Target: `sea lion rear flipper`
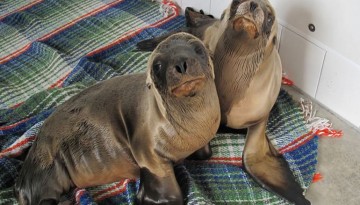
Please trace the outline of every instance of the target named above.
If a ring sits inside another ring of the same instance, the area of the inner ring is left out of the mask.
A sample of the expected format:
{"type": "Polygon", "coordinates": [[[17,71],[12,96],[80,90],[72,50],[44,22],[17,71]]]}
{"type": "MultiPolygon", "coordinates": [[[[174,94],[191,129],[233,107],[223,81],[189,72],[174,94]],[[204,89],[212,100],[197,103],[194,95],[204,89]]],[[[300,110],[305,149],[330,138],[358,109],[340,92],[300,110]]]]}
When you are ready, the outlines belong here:
{"type": "Polygon", "coordinates": [[[259,123],[250,127],[247,134],[245,146],[243,154],[243,161],[246,171],[264,188],[275,193],[297,205],[307,205],[311,203],[304,197],[302,189],[296,181],[287,163],[284,159],[269,142],[265,134],[265,131],[267,119],[259,123]]]}

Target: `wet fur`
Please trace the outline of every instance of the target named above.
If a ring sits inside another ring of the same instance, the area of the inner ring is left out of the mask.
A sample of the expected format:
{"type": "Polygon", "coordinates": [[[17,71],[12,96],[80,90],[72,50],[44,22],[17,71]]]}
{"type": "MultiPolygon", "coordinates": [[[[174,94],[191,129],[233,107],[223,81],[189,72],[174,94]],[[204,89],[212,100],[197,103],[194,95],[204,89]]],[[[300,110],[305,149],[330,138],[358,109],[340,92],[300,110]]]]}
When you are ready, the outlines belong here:
{"type": "Polygon", "coordinates": [[[81,188],[109,183],[125,178],[140,178],[140,187],[137,196],[137,203],[144,204],[183,204],[182,194],[174,176],[173,163],[180,161],[200,149],[201,154],[203,146],[206,153],[207,144],[214,136],[219,125],[220,119],[220,109],[214,81],[213,67],[208,54],[202,42],[189,34],[181,33],[169,37],[155,49],[148,61],[148,72],[116,77],[99,83],[79,93],[57,108],[54,112],[44,123],[24,162],[15,186],[15,191],[21,205],[57,204],[61,195],[74,187],[81,188]],[[203,85],[198,87],[194,96],[190,97],[183,96],[177,97],[172,94],[168,86],[176,86],[183,79],[196,77],[200,75],[205,77],[203,85]],[[165,52],[165,48],[183,50],[183,58],[188,61],[188,72],[182,75],[173,73],[175,63],[170,61],[177,61],[179,57],[176,53],[165,52]],[[159,72],[153,72],[154,61],[160,56],[169,61],[159,72]],[[160,83],[156,77],[160,72],[164,73],[166,80],[160,83]]]}

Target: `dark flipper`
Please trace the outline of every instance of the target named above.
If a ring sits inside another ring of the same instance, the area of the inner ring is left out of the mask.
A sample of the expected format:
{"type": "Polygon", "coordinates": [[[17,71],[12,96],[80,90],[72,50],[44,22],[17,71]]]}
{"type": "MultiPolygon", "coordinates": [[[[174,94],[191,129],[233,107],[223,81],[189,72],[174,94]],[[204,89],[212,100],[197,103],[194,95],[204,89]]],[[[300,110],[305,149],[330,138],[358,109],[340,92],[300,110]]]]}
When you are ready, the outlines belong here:
{"type": "Polygon", "coordinates": [[[196,151],[187,158],[187,159],[194,160],[205,160],[209,159],[212,155],[212,151],[210,146],[208,143],[207,145],[196,151]]]}
{"type": "Polygon", "coordinates": [[[147,205],[150,204],[158,204],[179,205],[183,205],[183,200],[181,191],[179,186],[177,182],[173,171],[169,171],[170,175],[169,176],[161,177],[157,176],[149,171],[149,170],[143,167],[140,171],[140,185],[139,190],[137,196],[137,204],[147,205]]]}
{"type": "Polygon", "coordinates": [[[136,48],[137,51],[153,51],[160,42],[161,42],[171,35],[176,34],[174,33],[184,32],[192,34],[201,39],[203,35],[205,29],[214,22],[217,20],[210,15],[206,15],[202,12],[197,12],[193,9],[189,7],[187,7],[185,11],[186,21],[187,27],[183,28],[177,30],[164,35],[141,41],[137,43],[136,48]]]}
{"type": "Polygon", "coordinates": [[[188,27],[198,27],[203,26],[206,22],[213,21],[214,21],[214,17],[211,15],[205,15],[203,11],[201,10],[198,12],[194,10],[194,9],[190,7],[186,7],[185,11],[186,25],[188,27]]]}
{"type": "Polygon", "coordinates": [[[250,127],[249,127],[243,155],[243,161],[246,171],[264,188],[275,193],[293,203],[297,205],[305,205],[312,204],[303,196],[303,191],[299,184],[296,181],[287,163],[284,159],[269,142],[265,134],[267,119],[259,123],[250,127]]]}
{"type": "Polygon", "coordinates": [[[34,152],[36,145],[36,141],[32,146],[23,165],[15,184],[14,191],[15,195],[18,200],[20,205],[58,204],[58,202],[62,193],[68,191],[73,185],[72,181],[71,181],[67,171],[64,166],[63,163],[56,159],[55,159],[51,165],[43,167],[39,164],[40,160],[34,152]]]}
{"type": "Polygon", "coordinates": [[[174,34],[184,31],[186,31],[186,29],[181,30],[175,31],[174,31],[164,35],[148,39],[141,41],[136,44],[136,50],[139,51],[153,51],[157,46],[159,44],[168,37],[174,34]]]}

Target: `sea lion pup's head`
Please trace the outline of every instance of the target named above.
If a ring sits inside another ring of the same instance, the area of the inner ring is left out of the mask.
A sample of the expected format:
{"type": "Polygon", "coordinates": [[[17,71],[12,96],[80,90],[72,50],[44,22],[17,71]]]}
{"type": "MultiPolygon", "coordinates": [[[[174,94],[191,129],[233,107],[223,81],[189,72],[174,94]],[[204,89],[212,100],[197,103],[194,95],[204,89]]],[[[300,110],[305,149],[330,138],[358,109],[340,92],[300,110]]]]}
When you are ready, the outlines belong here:
{"type": "MultiPolygon", "coordinates": [[[[260,37],[267,39],[271,39],[276,38],[277,25],[276,21],[276,17],[274,9],[268,0],[233,0],[231,4],[224,12],[221,17],[221,21],[228,29],[232,29],[235,33],[240,34],[247,34],[247,37],[251,39],[256,39],[260,37]]],[[[276,39],[273,40],[276,41],[276,39]]]]}
{"type": "Polygon", "coordinates": [[[162,96],[166,96],[172,98],[176,98],[193,97],[203,90],[204,86],[209,82],[213,81],[214,77],[214,72],[212,62],[205,46],[199,39],[192,35],[185,33],[178,33],[168,37],[159,44],[152,53],[148,61],[147,82],[148,87],[155,86],[157,91],[162,96]]]}

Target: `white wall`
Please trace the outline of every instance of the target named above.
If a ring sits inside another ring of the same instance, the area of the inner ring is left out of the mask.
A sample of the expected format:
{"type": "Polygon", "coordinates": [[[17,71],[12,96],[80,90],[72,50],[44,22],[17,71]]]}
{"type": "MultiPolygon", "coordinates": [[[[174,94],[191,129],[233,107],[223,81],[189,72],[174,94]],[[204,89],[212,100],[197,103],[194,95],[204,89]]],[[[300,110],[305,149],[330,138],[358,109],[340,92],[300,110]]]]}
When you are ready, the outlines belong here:
{"type": "Polygon", "coordinates": [[[359,11],[360,7],[360,0],[347,0],[343,2],[331,0],[303,0],[299,1],[277,0],[270,0],[276,9],[278,16],[285,24],[289,24],[298,29],[305,34],[310,36],[318,40],[326,46],[335,50],[356,63],[360,65],[360,15],[359,11]],[[308,28],[309,22],[315,24],[316,28],[316,32],[310,32],[308,28]]]}
{"type": "MultiPolygon", "coordinates": [[[[314,98],[356,126],[360,127],[360,10],[360,0],[349,0],[342,2],[331,0],[305,0],[299,1],[277,0],[270,0],[274,7],[278,15],[280,27],[279,28],[279,52],[281,56],[284,70],[295,83],[295,85],[314,98]],[[315,32],[310,32],[308,28],[308,23],[313,23],[316,28],[315,32]]],[[[224,9],[230,4],[231,0],[176,0],[182,8],[189,6],[208,12],[219,18],[224,9]]]]}

